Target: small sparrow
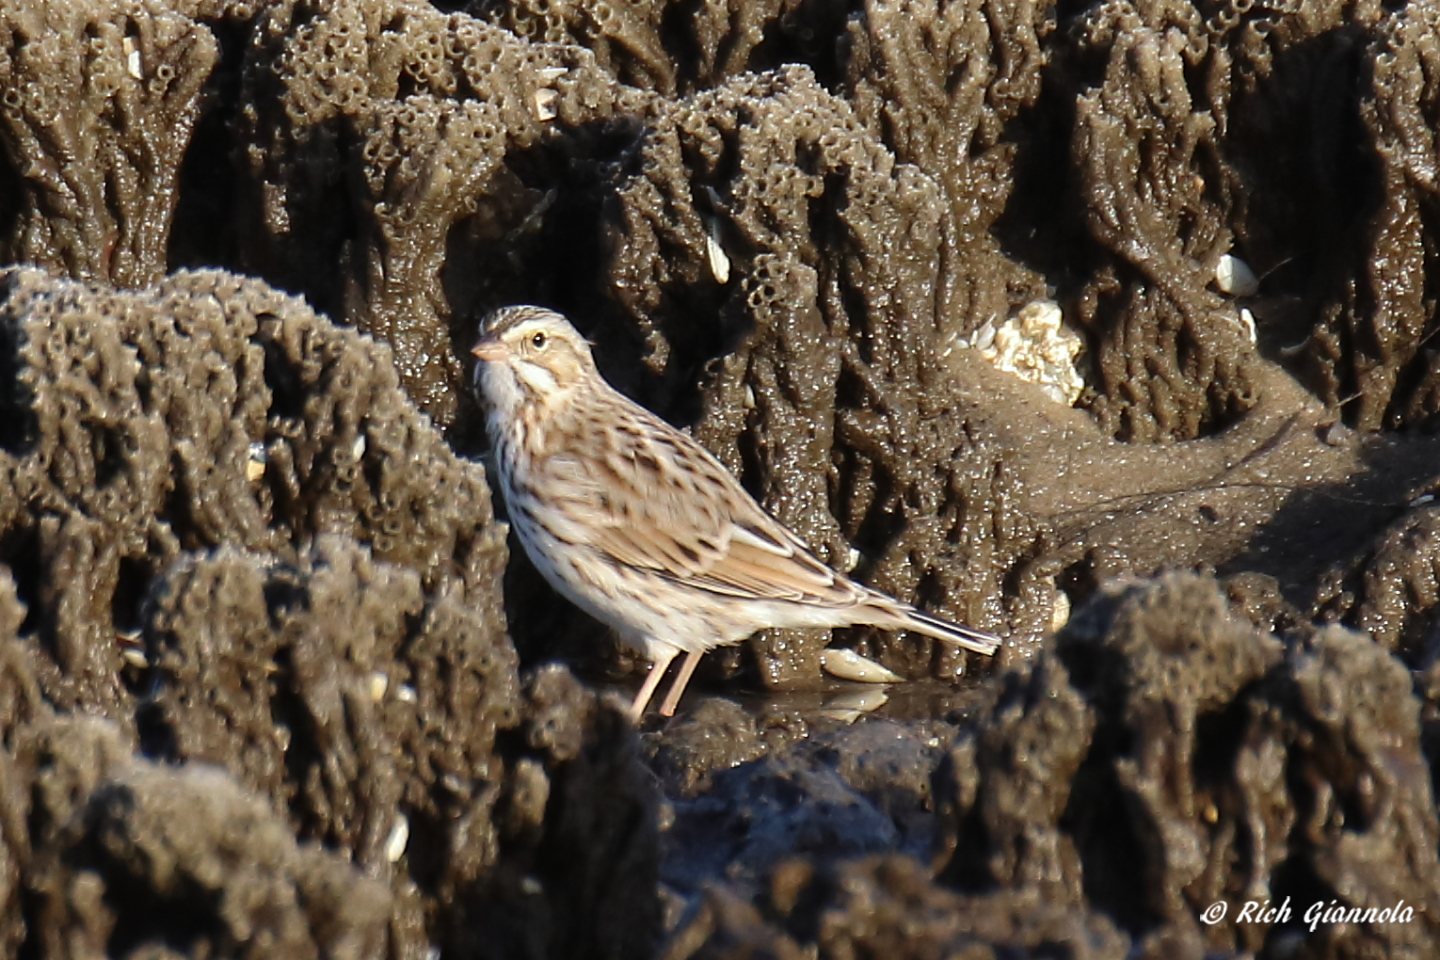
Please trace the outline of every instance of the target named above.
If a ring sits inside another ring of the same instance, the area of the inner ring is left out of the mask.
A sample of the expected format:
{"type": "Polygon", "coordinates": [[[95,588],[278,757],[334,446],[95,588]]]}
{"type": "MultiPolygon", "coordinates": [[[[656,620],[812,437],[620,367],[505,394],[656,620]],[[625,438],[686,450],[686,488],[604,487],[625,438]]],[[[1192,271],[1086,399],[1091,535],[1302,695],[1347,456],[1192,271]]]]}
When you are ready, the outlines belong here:
{"type": "Polygon", "coordinates": [[[671,716],[702,654],[714,647],[734,643],[766,627],[835,627],[859,624],[914,631],[988,655],[998,649],[999,637],[940,619],[847,578],[817,559],[795,534],[764,512],[727,469],[697,442],[613,389],[599,374],[588,342],[558,313],[531,305],[498,309],[482,321],[480,338],[473,348],[476,387],[485,401],[495,469],[514,530],[532,562],[557,592],[617,632],[621,640],[641,652],[652,666],[629,711],[638,722],[673,658],[682,651],[686,657],[659,710],[671,716]]]}

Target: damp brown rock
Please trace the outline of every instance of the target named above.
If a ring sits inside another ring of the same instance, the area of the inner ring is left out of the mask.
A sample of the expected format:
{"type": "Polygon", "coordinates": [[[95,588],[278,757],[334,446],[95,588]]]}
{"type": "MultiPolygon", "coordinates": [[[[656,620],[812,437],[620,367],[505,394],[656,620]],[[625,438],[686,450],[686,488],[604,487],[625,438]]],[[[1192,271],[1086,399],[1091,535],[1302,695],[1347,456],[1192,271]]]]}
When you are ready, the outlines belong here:
{"type": "Polygon", "coordinates": [[[1041,92],[1042,72],[1047,56],[1042,44],[1056,27],[1054,8],[1024,0],[940,3],[932,1],[906,4],[874,3],[846,22],[843,40],[846,97],[867,129],[894,154],[897,161],[914,165],[933,179],[951,216],[940,247],[943,262],[936,279],[945,296],[937,311],[939,324],[958,316],[978,327],[988,320],[998,324],[1021,304],[1027,290],[1038,296],[1044,291],[1042,277],[1026,268],[1021,258],[1003,254],[996,224],[1014,198],[1016,150],[1005,129],[1022,111],[1033,108],[1041,92]]]}
{"type": "Polygon", "coordinates": [[[138,0],[116,3],[81,0],[15,0],[0,18],[0,205],[9,209],[0,236],[0,262],[35,262],[72,277],[139,286],[158,280],[167,270],[167,240],[178,198],[180,168],[201,108],[202,89],[219,57],[219,44],[207,26],[168,4],[138,0]]]}
{"type": "Polygon", "coordinates": [[[479,467],[457,459],[401,392],[386,348],[317,317],[306,306],[259,283],[218,272],[183,273],[138,293],[123,293],[19,269],[5,273],[0,319],[5,341],[4,430],[0,467],[7,480],[0,501],[5,563],[18,575],[22,599],[32,604],[44,653],[36,662],[47,696],[63,707],[85,702],[123,718],[131,699],[120,681],[117,636],[140,626],[140,603],[148,581],[184,552],[227,544],[290,558],[316,534],[332,532],[365,539],[380,559],[411,566],[430,590],[445,582],[481,611],[499,611],[493,580],[504,561],[504,546],[490,520],[488,488],[479,467]],[[248,469],[257,458],[265,467],[257,481],[248,469]]]}
{"type": "Polygon", "coordinates": [[[598,66],[628,85],[669,95],[714,86],[735,75],[769,69],[798,58],[832,67],[837,54],[835,39],[843,30],[845,11],[825,6],[789,3],[784,0],[713,0],[693,7],[666,2],[639,3],[634,0],[520,0],[514,3],[494,4],[476,1],[466,5],[470,11],[534,42],[580,44],[594,53],[598,66]]]}
{"type": "MultiPolygon", "coordinates": [[[[357,863],[378,869],[401,809],[417,842],[433,841],[475,800],[463,787],[494,764],[496,730],[516,725],[520,693],[514,652],[496,623],[463,602],[463,593],[450,583],[428,596],[415,569],[374,560],[370,552],[349,539],[327,534],[291,563],[229,549],[182,558],[152,588],[147,625],[158,682],[148,704],[150,735],[169,739],[167,752],[185,760],[227,764],[249,786],[292,814],[306,835],[351,852],[357,863]],[[372,683],[376,674],[386,678],[382,689],[372,683]]],[[[490,865],[480,852],[496,843],[479,822],[469,836],[474,848],[423,851],[451,887],[456,882],[446,861],[464,861],[476,873],[490,865]]]]}
{"type": "MultiPolygon", "coordinates": [[[[1406,667],[1367,637],[1332,628],[1294,639],[1284,646],[1228,612],[1215,586],[1198,578],[1174,576],[1097,601],[1062,634],[1059,655],[1070,665],[1075,686],[1097,712],[1097,723],[1087,759],[1074,778],[1067,813],[1091,902],[1106,909],[1151,952],[1202,940],[1209,949],[1258,949],[1268,930],[1233,921],[1201,927],[1193,917],[1216,900],[1243,901],[1253,891],[1307,905],[1332,890],[1351,905],[1392,905],[1396,894],[1428,903],[1437,866],[1426,839],[1436,830],[1430,782],[1420,751],[1418,708],[1406,667]],[[1385,812],[1360,800],[1364,812],[1341,827],[1330,798],[1370,796],[1386,796],[1385,812]],[[1368,865],[1377,857],[1397,856],[1409,866],[1381,883],[1368,865]],[[1117,869],[1119,850],[1130,850],[1128,866],[1117,869]],[[1404,852],[1413,844],[1428,849],[1416,859],[1404,852]],[[1241,861],[1229,856],[1238,845],[1249,852],[1241,861]],[[1298,780],[1285,772],[1305,770],[1298,780]]],[[[1423,924],[1368,930],[1335,925],[1320,937],[1341,955],[1360,955],[1370,949],[1411,949],[1434,940],[1440,931],[1423,924]]]]}
{"type": "MultiPolygon", "coordinates": [[[[663,386],[650,401],[663,409],[680,399],[665,385],[709,356],[730,352],[714,369],[694,433],[754,489],[763,505],[805,537],[830,562],[892,592],[979,627],[996,625],[1001,612],[985,601],[1033,543],[1034,530],[1010,505],[1017,491],[984,431],[952,397],[942,354],[945,339],[959,321],[943,271],[954,225],[938,182],[914,166],[898,162],[842,99],[825,91],[805,68],[792,67],[743,77],[680,102],[641,143],[640,172],[619,183],[625,240],[610,264],[613,288],[626,294],[624,326],[651,349],[643,362],[663,386]],[[739,279],[719,284],[712,263],[717,221],[721,246],[740,255],[739,279]],[[698,309],[719,322],[700,326],[687,318],[698,309]],[[982,526],[998,533],[995,538],[973,536],[982,526]]],[[[781,687],[818,676],[818,652],[830,635],[813,632],[767,633],[751,643],[764,684],[781,687]]],[[[964,657],[877,637],[868,652],[887,666],[909,674],[962,672],[964,657]]]]}
{"type": "MultiPolygon", "coordinates": [[[[749,866],[760,888],[705,893],[675,949],[805,951],[1031,950],[1063,939],[1105,956],[1260,950],[1265,930],[1199,926],[1186,915],[1253,885],[1368,903],[1436,886],[1419,735],[1437,741],[1431,526],[1436,368],[1427,285],[1435,250],[1433,11],[1424,4],[1009,2],[627,4],[586,0],[467,5],[478,18],[403,1],[176,3],[6,5],[8,94],[0,124],[0,253],[78,277],[155,286],[132,295],[9,273],[0,362],[0,559],[13,568],[14,602],[0,589],[4,747],[54,709],[109,715],[120,743],[219,759],[297,833],[325,839],[390,876],[395,943],[477,952],[479,916],[504,915],[509,943],[565,955],[647,936],[646,862],[648,799],[610,713],[560,672],[519,678],[499,630],[496,573],[505,561],[478,471],[453,457],[403,395],[406,390],[470,449],[457,372],[474,317],[501,302],[536,299],[576,314],[617,382],[709,443],[763,500],[840,567],[955,617],[1006,629],[1012,649],[945,744],[948,772],[927,796],[916,776],[870,771],[861,802],[885,804],[874,837],[913,799],[938,805],[940,886],[913,860],[749,866]],[[1079,410],[1048,410],[968,354],[957,338],[1044,295],[1089,345],[1079,410]],[[1254,627],[1175,580],[1116,593],[1107,580],[1214,566],[1254,627]],[[391,354],[249,280],[166,270],[216,261],[308,295],[321,309],[390,340],[391,354]],[[1254,267],[1258,291],[1225,290],[1211,281],[1225,255],[1254,267]],[[1417,672],[1347,634],[1303,627],[1314,615],[1365,628],[1417,672]],[[297,596],[364,625],[345,634],[298,607],[297,596]],[[1098,592],[1056,651],[1048,626],[1098,592]],[[594,828],[629,873],[604,872],[605,852],[573,839],[594,828]],[[970,926],[925,911],[1000,917],[1010,928],[970,926]],[[576,898],[576,927],[546,925],[576,898]]],[[[706,751],[702,731],[656,755],[677,790],[705,791],[733,758],[774,771],[785,740],[729,714],[727,750],[706,751]]],[[[769,685],[814,683],[821,635],[766,636],[745,654],[769,685]]],[[[1434,952],[1425,926],[1322,933],[1318,953],[1434,952]]],[[[955,676],[960,666],[907,639],[847,638],[901,674],[955,676]]],[[[593,638],[513,590],[508,607],[527,632],[593,638]]],[[[13,830],[8,818],[0,906],[34,904],[13,830]]],[[[799,747],[771,789],[818,774],[799,747]]],[[[5,913],[0,939],[22,951],[30,930],[5,913]]],[[[818,784],[849,803],[857,786],[818,784]]]]}
{"type": "Polygon", "coordinates": [[[481,16],[487,16],[519,36],[541,43],[582,43],[595,54],[598,66],[630,85],[673,93],[676,86],[676,63],[662,41],[661,21],[666,12],[666,3],[638,3],[631,0],[563,0],[557,3],[531,1],[504,5],[474,4],[481,16]]]}
{"type": "MultiPolygon", "coordinates": [[[[513,955],[519,944],[537,944],[535,956],[640,955],[656,934],[654,796],[622,712],[555,668],[523,683],[497,594],[506,554],[480,465],[457,458],[402,392],[386,346],[337,326],[261,283],[218,272],[183,273],[136,293],[51,278],[32,268],[6,271],[0,327],[4,335],[3,562],[17,580],[0,591],[0,768],[26,762],[13,731],[57,712],[105,714],[114,770],[146,770],[135,748],[188,768],[222,767],[234,801],[194,802],[190,821],[156,798],[214,786],[199,773],[127,781],[105,793],[95,834],[75,835],[102,878],[134,877],[136,904],[154,911],[154,931],[171,928],[192,887],[164,888],[159,862],[221,897],[246,897],[252,879],[279,900],[254,900],[283,930],[232,911],[217,929],[218,944],[301,943],[285,904],[303,902],[335,954],[411,956],[431,943],[476,956],[513,955]],[[295,840],[324,844],[339,876],[304,852],[290,867],[295,840]],[[361,870],[381,879],[350,897],[340,879],[361,870]],[[284,836],[245,850],[233,838],[247,829],[284,836]],[[122,657],[121,635],[144,663],[122,657]]],[[[103,946],[116,922],[103,883],[64,870],[12,855],[20,890],[43,889],[40,914],[22,906],[23,927],[0,926],[6,942],[40,942],[75,924],[103,946]]],[[[77,800],[114,772],[104,764],[76,765],[90,777],[77,800]]],[[[0,821],[23,855],[23,812],[0,821]]]]}
{"type": "Polygon", "coordinates": [[[252,244],[268,275],[306,291],[323,307],[392,345],[403,383],[413,400],[442,424],[453,419],[460,371],[452,341],[469,335],[462,325],[474,323],[469,303],[451,304],[441,281],[452,227],[468,217],[485,224],[492,243],[519,228],[544,195],[527,189],[504,163],[507,152],[545,139],[551,126],[598,120],[643,101],[600,72],[583,48],[524,44],[514,35],[462,14],[444,15],[428,4],[402,0],[275,5],[259,20],[246,55],[244,120],[247,127],[250,188],[260,205],[248,211],[252,244]],[[354,220],[335,211],[354,205],[354,220]]]}
{"type": "Polygon", "coordinates": [[[1367,223],[1368,249],[1359,250],[1349,309],[1330,313],[1322,330],[1329,347],[1342,337],[1358,344],[1346,359],[1349,369],[1333,363],[1331,375],[1361,395],[1354,418],[1361,428],[1433,423],[1440,406],[1440,375],[1434,350],[1428,344],[1431,309],[1414,277],[1429,275],[1438,265],[1425,220],[1437,207],[1440,197],[1432,170],[1437,150],[1433,132],[1440,120],[1440,100],[1425,79],[1440,68],[1440,55],[1432,42],[1440,23],[1435,9],[1423,5],[1397,10],[1379,24],[1365,51],[1365,60],[1373,65],[1369,90],[1360,102],[1360,118],[1372,146],[1383,197],[1367,223]]]}
{"type": "Polygon", "coordinates": [[[992,709],[955,739],[935,785],[939,826],[932,871],[904,856],[853,858],[831,850],[772,865],[755,894],[717,883],[674,932],[663,956],[739,956],[761,947],[779,956],[840,955],[864,947],[885,956],[931,956],[942,951],[1024,949],[1059,938],[1087,957],[1199,955],[1217,951],[1258,951],[1278,937],[1305,937],[1306,948],[1337,956],[1422,955],[1435,949],[1436,817],[1429,770],[1421,746],[1420,706],[1407,668],[1369,638],[1337,628],[1314,630],[1283,643],[1231,612],[1213,579],[1186,573],[1110,590],[1075,615],[1056,647],[1028,671],[1008,674],[992,709]],[[1333,900],[1363,909],[1413,905],[1413,923],[1331,925],[1309,930],[1297,918],[1311,903],[1333,900]],[[1287,927],[1237,921],[1238,903],[1289,898],[1299,906],[1287,927]],[[1202,925],[1196,916],[1218,900],[1231,906],[1224,921],[1202,925]]]}
{"type": "Polygon", "coordinates": [[[1326,618],[1350,622],[1369,633],[1376,641],[1417,667],[1432,656],[1436,604],[1440,599],[1440,558],[1437,554],[1437,524],[1440,514],[1432,503],[1413,509],[1377,535],[1372,543],[1345,562],[1335,566],[1318,586],[1314,613],[1326,618]]]}
{"type": "Polygon", "coordinates": [[[1186,69],[1198,56],[1181,30],[1131,24],[1122,29],[1103,21],[1113,6],[1095,7],[1088,28],[1101,37],[1096,54],[1106,59],[1103,83],[1077,100],[1072,150],[1084,183],[1085,223],[1091,237],[1106,249],[1109,262],[1098,266],[1081,298],[1081,322],[1095,331],[1097,373],[1101,382],[1094,408],[1107,428],[1126,440],[1187,439],[1221,429],[1254,405],[1255,391],[1248,369],[1255,351],[1235,309],[1207,288],[1214,263],[1233,243],[1221,209],[1207,189],[1208,155],[1215,149],[1217,117],[1192,96],[1186,69]]]}
{"type": "MultiPolygon", "coordinates": [[[[640,761],[638,745],[619,699],[604,699],[575,680],[565,668],[551,664],[527,676],[521,733],[533,780],[543,787],[531,793],[529,804],[520,804],[518,783],[502,801],[500,821],[511,843],[502,847],[504,858],[484,889],[487,896],[466,913],[468,942],[479,957],[507,958],[537,942],[543,955],[554,957],[649,956],[658,936],[656,796],[652,776],[640,761]]],[[[525,761],[514,764],[517,781],[525,761]]]]}
{"type": "Polygon", "coordinates": [[[298,844],[285,820],[218,767],[169,768],[135,758],[120,728],[98,718],[55,716],[14,729],[3,759],[9,785],[4,834],[26,905],[8,916],[29,928],[34,943],[57,957],[128,955],[185,928],[192,955],[215,952],[245,957],[374,957],[385,949],[390,896],[385,886],[336,853],[298,844]]]}
{"type": "Polygon", "coordinates": [[[880,956],[919,959],[938,956],[990,957],[1062,950],[1056,955],[1084,960],[1126,957],[1127,939],[1101,914],[1084,915],[1061,905],[1027,896],[972,897],[938,886],[919,862],[897,854],[817,866],[799,860],[780,864],[769,875],[765,893],[751,901],[719,885],[706,891],[698,906],[659,955],[667,960],[696,957],[729,960],[762,955],[793,960],[811,956],[880,956]]]}
{"type": "Polygon", "coordinates": [[[287,812],[301,835],[347,853],[358,866],[393,878],[395,926],[474,956],[498,956],[540,935],[545,956],[587,956],[590,950],[639,951],[653,934],[655,853],[650,788],[620,711],[604,705],[560,669],[543,671],[520,689],[514,652],[501,631],[449,589],[427,597],[414,570],[373,561],[368,551],[343,538],[325,537],[294,565],[226,551],[176,564],[156,589],[152,621],[159,683],[150,708],[179,759],[223,764],[287,812]],[[428,932],[425,913],[444,909],[428,932]],[[502,733],[513,742],[508,750],[496,745],[502,733]]]}

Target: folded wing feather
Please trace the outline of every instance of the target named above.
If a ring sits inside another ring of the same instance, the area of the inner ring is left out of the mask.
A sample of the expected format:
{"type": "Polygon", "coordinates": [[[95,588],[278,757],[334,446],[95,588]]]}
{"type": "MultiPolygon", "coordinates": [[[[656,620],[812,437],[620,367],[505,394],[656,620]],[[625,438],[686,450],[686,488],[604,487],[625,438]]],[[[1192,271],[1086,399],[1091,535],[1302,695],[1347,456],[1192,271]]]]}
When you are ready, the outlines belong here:
{"type": "Polygon", "coordinates": [[[608,458],[585,460],[568,459],[554,465],[573,507],[578,500],[589,505],[585,534],[588,545],[620,562],[699,589],[732,597],[843,605],[853,603],[865,596],[867,591],[834,572],[810,554],[804,544],[761,509],[723,465],[688,436],[656,421],[648,430],[618,433],[608,458]],[[629,497],[617,492],[629,488],[640,495],[629,497]]]}

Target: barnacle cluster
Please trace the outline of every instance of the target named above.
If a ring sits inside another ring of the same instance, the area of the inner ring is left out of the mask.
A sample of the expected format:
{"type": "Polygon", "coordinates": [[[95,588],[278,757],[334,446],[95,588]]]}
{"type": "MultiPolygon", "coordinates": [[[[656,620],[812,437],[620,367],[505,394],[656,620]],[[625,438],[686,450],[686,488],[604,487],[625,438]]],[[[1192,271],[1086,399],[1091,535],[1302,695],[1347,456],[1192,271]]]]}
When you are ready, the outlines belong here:
{"type": "Polygon", "coordinates": [[[1014,317],[998,325],[989,320],[976,331],[972,338],[957,340],[957,346],[972,347],[998,369],[1011,373],[1028,382],[1039,384],[1047,396],[1058,402],[1073,405],[1083,392],[1083,382],[1074,362],[1084,346],[1079,337],[1063,327],[1063,315],[1057,303],[1042,300],[1028,304],[1014,317]]]}

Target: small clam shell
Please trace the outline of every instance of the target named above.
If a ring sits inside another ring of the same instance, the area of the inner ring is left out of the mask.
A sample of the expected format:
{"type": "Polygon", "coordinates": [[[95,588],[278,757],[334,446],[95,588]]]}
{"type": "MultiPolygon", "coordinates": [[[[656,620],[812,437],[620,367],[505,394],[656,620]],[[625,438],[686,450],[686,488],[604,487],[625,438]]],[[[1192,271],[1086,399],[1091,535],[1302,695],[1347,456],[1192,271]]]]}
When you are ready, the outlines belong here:
{"type": "Polygon", "coordinates": [[[1071,602],[1067,594],[1055,588],[1051,613],[1051,627],[1053,631],[1060,631],[1068,622],[1072,607],[1071,602]]]}
{"type": "Polygon", "coordinates": [[[388,863],[395,863],[402,857],[408,844],[409,829],[408,820],[403,814],[397,814],[395,820],[384,844],[384,855],[388,863]]]}
{"type": "Polygon", "coordinates": [[[713,218],[707,218],[707,225],[706,246],[708,263],[713,277],[720,284],[727,284],[730,277],[731,269],[730,261],[720,241],[718,222],[713,218]]]}
{"type": "Polygon", "coordinates": [[[865,714],[874,711],[888,702],[888,695],[883,688],[871,686],[848,690],[827,700],[819,711],[819,715],[845,723],[851,723],[865,714]]]}
{"type": "Polygon", "coordinates": [[[1228,253],[1220,257],[1215,270],[1215,284],[1220,291],[1229,295],[1239,297],[1247,297],[1255,295],[1259,288],[1259,281],[1246,262],[1228,253]]]}
{"type": "Polygon", "coordinates": [[[115,640],[122,659],[129,665],[142,668],[149,666],[145,642],[141,630],[116,631],[115,640]]]}
{"type": "Polygon", "coordinates": [[[702,214],[706,228],[706,250],[708,263],[712,274],[717,283],[724,285],[728,282],[731,272],[731,264],[721,241],[719,213],[723,208],[722,200],[713,186],[705,185],[704,189],[709,200],[713,214],[702,214]]]}
{"type": "Polygon", "coordinates": [[[835,648],[823,650],[821,654],[821,666],[826,672],[839,678],[857,682],[874,683],[889,683],[904,682],[902,677],[875,661],[860,655],[851,649],[835,648]]]}

